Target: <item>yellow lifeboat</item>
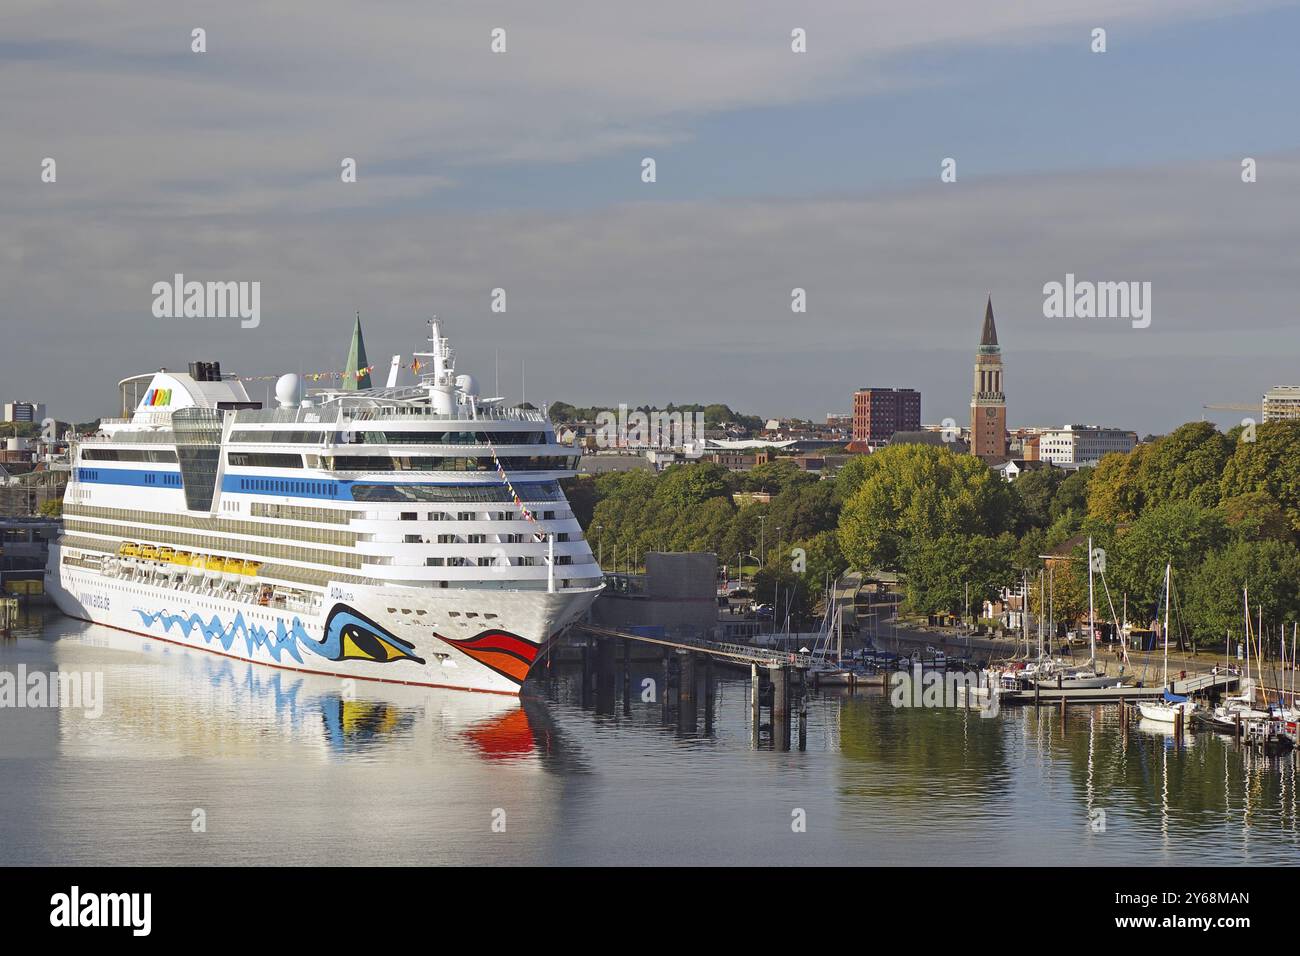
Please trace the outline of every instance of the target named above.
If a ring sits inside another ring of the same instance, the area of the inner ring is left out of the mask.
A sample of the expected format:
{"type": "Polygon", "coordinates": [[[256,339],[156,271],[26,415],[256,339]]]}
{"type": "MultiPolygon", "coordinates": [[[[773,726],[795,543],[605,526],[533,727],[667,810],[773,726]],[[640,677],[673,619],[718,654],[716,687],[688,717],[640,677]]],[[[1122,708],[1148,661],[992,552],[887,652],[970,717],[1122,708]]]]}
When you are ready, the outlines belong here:
{"type": "Polygon", "coordinates": [[[160,546],[157,550],[157,559],[161,561],[171,562],[174,556],[174,549],[167,546],[160,546]]]}
{"type": "Polygon", "coordinates": [[[119,548],[118,555],[135,557],[139,555],[139,546],[133,542],[124,542],[119,548]]]}
{"type": "Polygon", "coordinates": [[[171,560],[173,564],[184,567],[190,565],[191,556],[189,551],[174,551],[171,560]]]}
{"type": "Polygon", "coordinates": [[[143,559],[152,560],[156,559],[158,556],[158,549],[151,545],[141,545],[138,552],[138,556],[143,559]]]}

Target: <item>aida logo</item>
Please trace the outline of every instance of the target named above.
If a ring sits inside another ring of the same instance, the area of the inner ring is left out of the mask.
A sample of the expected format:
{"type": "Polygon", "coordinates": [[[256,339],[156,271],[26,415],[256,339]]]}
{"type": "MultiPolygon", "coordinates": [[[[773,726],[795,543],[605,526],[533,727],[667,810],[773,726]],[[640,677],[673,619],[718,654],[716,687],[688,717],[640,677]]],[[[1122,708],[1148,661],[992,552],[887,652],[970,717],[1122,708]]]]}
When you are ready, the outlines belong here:
{"type": "Polygon", "coordinates": [[[167,406],[171,404],[172,389],[151,389],[145,396],[140,407],[167,406]]]}

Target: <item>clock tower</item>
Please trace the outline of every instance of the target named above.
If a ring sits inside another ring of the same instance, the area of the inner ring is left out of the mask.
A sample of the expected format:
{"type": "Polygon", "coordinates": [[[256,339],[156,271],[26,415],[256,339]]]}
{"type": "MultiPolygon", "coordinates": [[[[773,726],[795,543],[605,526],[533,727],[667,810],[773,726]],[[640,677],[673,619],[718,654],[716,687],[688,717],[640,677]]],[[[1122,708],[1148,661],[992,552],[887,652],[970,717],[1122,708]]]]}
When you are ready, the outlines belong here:
{"type": "Polygon", "coordinates": [[[986,307],[981,339],[976,358],[971,406],[971,452],[990,463],[1006,460],[1008,444],[1006,425],[1006,402],[1003,390],[1003,369],[1000,348],[998,344],[990,295],[986,307]]]}

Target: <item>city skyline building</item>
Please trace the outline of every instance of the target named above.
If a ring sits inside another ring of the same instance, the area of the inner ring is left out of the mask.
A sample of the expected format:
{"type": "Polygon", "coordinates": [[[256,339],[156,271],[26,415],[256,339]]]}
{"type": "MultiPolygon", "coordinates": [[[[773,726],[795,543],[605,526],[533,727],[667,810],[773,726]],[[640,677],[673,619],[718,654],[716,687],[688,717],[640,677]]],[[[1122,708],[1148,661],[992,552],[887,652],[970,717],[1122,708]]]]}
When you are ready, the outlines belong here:
{"type": "Polygon", "coordinates": [[[989,462],[998,462],[1007,458],[1008,444],[1006,424],[1006,398],[1003,388],[1003,364],[996,329],[990,294],[987,301],[980,342],[975,360],[971,406],[971,453],[989,462]]]}
{"type": "Polygon", "coordinates": [[[896,432],[921,430],[921,392],[908,388],[882,388],[864,387],[855,391],[852,421],[852,441],[874,448],[887,444],[896,432]]]}

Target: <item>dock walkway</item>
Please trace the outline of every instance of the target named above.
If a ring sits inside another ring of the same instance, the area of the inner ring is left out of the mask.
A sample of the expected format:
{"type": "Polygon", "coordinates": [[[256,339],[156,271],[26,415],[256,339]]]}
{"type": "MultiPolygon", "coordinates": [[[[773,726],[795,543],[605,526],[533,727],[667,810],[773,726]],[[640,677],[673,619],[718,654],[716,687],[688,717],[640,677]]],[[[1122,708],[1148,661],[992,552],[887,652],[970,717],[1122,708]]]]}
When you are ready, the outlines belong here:
{"type": "Polygon", "coordinates": [[[737,644],[680,638],[657,637],[635,634],[589,624],[577,624],[574,629],[591,635],[599,639],[621,639],[660,646],[681,652],[706,654],[712,657],[741,664],[754,665],[767,669],[775,667],[809,668],[813,662],[810,655],[795,652],[737,644]]]}

